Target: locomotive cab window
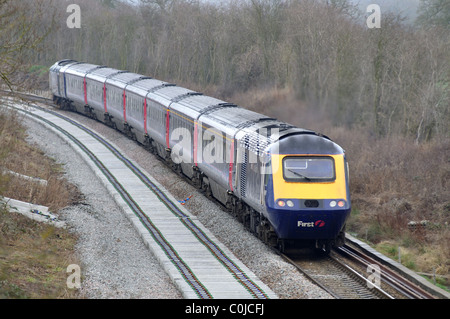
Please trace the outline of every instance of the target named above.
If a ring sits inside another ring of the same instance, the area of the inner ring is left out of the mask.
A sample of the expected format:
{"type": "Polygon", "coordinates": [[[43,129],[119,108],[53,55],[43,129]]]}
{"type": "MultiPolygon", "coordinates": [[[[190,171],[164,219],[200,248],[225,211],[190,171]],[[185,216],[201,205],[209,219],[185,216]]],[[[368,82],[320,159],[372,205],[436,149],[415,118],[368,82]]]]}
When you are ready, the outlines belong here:
{"type": "Polygon", "coordinates": [[[288,156],[283,159],[283,176],[286,181],[291,182],[330,182],[335,180],[335,170],[334,159],[331,157],[312,157],[288,156]]]}

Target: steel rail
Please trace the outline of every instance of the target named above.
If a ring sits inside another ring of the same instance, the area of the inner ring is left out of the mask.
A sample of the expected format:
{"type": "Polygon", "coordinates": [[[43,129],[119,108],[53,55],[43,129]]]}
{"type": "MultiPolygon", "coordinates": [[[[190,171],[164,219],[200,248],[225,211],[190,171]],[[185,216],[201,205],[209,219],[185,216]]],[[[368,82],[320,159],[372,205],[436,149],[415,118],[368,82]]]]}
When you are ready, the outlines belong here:
{"type": "Polygon", "coordinates": [[[292,259],[288,256],[278,251],[276,252],[285,260],[292,265],[300,272],[309,280],[321,288],[332,296],[337,299],[341,299],[343,298],[334,291],[312,276],[297,263],[292,259]]]}
{"type": "Polygon", "coordinates": [[[382,281],[396,290],[408,298],[413,299],[435,299],[435,297],[431,294],[404,278],[391,269],[382,264],[382,263],[353,248],[348,245],[343,246],[335,250],[340,254],[344,255],[356,261],[365,267],[367,267],[370,265],[377,265],[380,269],[381,272],[380,277],[382,281]]]}
{"type": "Polygon", "coordinates": [[[345,299],[352,298],[371,299],[375,298],[382,299],[393,299],[395,298],[379,287],[375,285],[355,270],[346,264],[332,256],[323,256],[322,262],[329,265],[323,268],[332,267],[328,274],[311,274],[312,271],[307,270],[300,264],[303,260],[281,253],[279,253],[281,257],[294,266],[313,283],[317,285],[336,299],[345,299]],[[325,280],[329,277],[337,277],[333,280],[325,280]]]}
{"type": "Polygon", "coordinates": [[[353,277],[362,284],[368,287],[369,290],[375,295],[381,298],[382,299],[396,299],[381,288],[382,287],[377,286],[354,269],[348,265],[332,256],[330,256],[331,260],[335,263],[339,265],[341,267],[345,269],[345,271],[353,277]]]}

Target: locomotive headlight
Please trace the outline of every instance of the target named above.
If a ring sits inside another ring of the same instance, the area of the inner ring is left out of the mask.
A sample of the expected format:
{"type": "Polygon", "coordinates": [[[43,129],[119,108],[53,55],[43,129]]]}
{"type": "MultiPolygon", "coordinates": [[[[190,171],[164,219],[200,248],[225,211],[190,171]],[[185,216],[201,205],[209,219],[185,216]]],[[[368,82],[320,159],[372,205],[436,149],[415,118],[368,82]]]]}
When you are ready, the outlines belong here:
{"type": "Polygon", "coordinates": [[[293,206],[294,208],[294,202],[291,200],[287,200],[286,205],[287,203],[287,206],[292,208],[293,206]]]}
{"type": "Polygon", "coordinates": [[[278,200],[277,203],[278,206],[283,207],[287,204],[282,200],[278,200]]]}
{"type": "Polygon", "coordinates": [[[329,204],[331,208],[333,208],[337,206],[340,208],[344,207],[345,205],[345,201],[343,200],[331,200],[329,204]]]}

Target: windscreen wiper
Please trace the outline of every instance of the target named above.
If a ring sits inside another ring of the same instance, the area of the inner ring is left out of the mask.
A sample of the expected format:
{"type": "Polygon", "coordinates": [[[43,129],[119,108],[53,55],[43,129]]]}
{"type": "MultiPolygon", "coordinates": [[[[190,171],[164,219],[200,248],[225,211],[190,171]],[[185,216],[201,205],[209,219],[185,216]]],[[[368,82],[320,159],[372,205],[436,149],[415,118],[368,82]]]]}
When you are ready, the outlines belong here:
{"type": "Polygon", "coordinates": [[[308,181],[312,181],[311,180],[310,178],[305,176],[300,173],[297,172],[290,169],[288,169],[288,171],[308,181]]]}

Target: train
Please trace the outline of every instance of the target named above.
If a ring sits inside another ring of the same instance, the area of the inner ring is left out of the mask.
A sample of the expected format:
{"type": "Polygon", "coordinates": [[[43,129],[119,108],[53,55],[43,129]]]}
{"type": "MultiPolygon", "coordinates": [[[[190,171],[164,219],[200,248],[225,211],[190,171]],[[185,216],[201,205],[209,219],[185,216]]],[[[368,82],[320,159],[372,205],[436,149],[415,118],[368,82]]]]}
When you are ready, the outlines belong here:
{"type": "Polygon", "coordinates": [[[49,84],[54,102],[59,108],[78,112],[120,131],[170,165],[175,172],[187,179],[196,187],[219,202],[251,232],[270,246],[284,251],[287,247],[310,246],[319,251],[329,253],[332,247],[342,246],[345,242],[345,226],[351,211],[348,164],[344,149],[325,135],[289,124],[213,97],[154,78],[114,68],[66,59],[56,62],[49,70],[49,84]]]}

